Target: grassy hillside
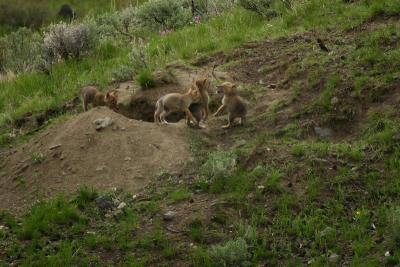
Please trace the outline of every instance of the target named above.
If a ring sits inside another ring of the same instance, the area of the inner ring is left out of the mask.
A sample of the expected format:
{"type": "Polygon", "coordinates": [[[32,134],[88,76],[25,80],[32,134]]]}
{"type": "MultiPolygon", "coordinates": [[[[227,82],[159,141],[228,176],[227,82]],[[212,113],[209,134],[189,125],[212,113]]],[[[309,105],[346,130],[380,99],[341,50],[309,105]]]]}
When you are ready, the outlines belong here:
{"type": "MultiPolygon", "coordinates": [[[[313,0],[298,2],[275,18],[268,20],[250,11],[237,8],[197,25],[190,25],[164,36],[152,32],[141,33],[146,43],[141,48],[147,63],[146,71],[163,68],[169,61],[182,60],[205,69],[215,64],[222,70],[231,72],[240,84],[241,92],[251,104],[248,125],[227,131],[219,129],[225,119],[211,119],[209,132],[193,131],[189,132],[194,160],[176,173],[161,173],[146,190],[135,196],[123,191],[97,192],[83,187],[73,199],[59,198],[39,203],[23,217],[3,213],[0,218],[0,262],[38,266],[48,265],[199,266],[398,266],[400,262],[400,121],[399,117],[400,85],[400,4],[397,0],[374,1],[334,1],[313,0]],[[98,202],[110,201],[115,208],[109,211],[98,202]],[[322,50],[317,38],[327,47],[329,52],[322,50]],[[121,201],[128,205],[122,209],[116,208],[121,201]],[[167,211],[174,211],[173,215],[167,216],[167,211]]],[[[103,89],[113,83],[115,72],[128,67],[131,48],[108,41],[98,45],[89,57],[57,63],[50,74],[26,72],[9,81],[0,82],[0,124],[3,130],[3,143],[10,142],[9,133],[14,123],[29,113],[36,114],[58,107],[76,95],[80,87],[87,84],[97,84],[103,89]]],[[[16,183],[24,184],[16,177],[16,183]]]]}

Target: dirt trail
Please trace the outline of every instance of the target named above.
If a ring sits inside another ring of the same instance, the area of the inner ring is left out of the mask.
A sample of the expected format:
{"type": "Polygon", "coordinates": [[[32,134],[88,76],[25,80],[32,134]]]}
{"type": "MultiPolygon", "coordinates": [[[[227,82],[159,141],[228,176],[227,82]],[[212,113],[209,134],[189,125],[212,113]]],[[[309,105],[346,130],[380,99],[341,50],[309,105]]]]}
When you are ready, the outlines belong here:
{"type": "Polygon", "coordinates": [[[5,160],[0,167],[0,208],[17,213],[41,198],[49,198],[62,193],[67,195],[73,193],[81,186],[93,187],[98,190],[109,190],[115,187],[134,193],[142,188],[161,171],[173,172],[180,169],[190,156],[189,146],[186,142],[184,136],[184,125],[180,123],[171,125],[167,127],[159,127],[152,123],[131,120],[106,108],[96,108],[75,117],[42,133],[18,148],[1,155],[5,160]],[[107,116],[113,119],[114,124],[100,131],[96,131],[93,121],[107,116]],[[58,145],[62,146],[49,149],[58,145]]]}

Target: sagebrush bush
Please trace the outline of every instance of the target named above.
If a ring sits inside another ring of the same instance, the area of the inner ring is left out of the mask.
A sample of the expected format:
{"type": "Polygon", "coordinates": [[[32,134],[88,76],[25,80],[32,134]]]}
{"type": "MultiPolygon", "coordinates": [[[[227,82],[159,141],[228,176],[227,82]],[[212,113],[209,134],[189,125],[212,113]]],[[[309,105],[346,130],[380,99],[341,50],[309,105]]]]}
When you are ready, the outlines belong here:
{"type": "Polygon", "coordinates": [[[188,25],[192,18],[191,10],[184,5],[184,0],[151,0],[141,5],[137,10],[137,15],[141,25],[145,27],[153,30],[160,31],[170,29],[176,29],[188,25]]]}
{"type": "Polygon", "coordinates": [[[203,165],[201,169],[201,172],[204,177],[210,180],[224,178],[232,174],[235,168],[236,164],[236,158],[234,154],[226,152],[215,152],[210,154],[207,160],[203,165]]]}
{"type": "Polygon", "coordinates": [[[210,16],[215,15],[222,13],[222,12],[231,8],[234,7],[237,1],[235,0],[193,0],[195,1],[189,0],[185,0],[185,7],[189,8],[194,16],[201,15],[199,16],[212,15],[210,16]]]}
{"type": "Polygon", "coordinates": [[[106,13],[96,18],[96,24],[100,33],[102,34],[102,38],[117,37],[124,39],[128,39],[130,41],[134,39],[135,35],[140,29],[140,25],[139,20],[137,14],[137,7],[131,7],[112,13],[106,13]]]}
{"type": "Polygon", "coordinates": [[[42,45],[42,40],[40,35],[26,28],[20,28],[20,29],[5,36],[0,39],[0,72],[5,72],[10,71],[16,73],[27,71],[35,68],[39,58],[42,45]]]}
{"type": "Polygon", "coordinates": [[[229,241],[224,245],[217,245],[213,246],[210,250],[210,255],[213,262],[216,266],[244,266],[248,265],[249,254],[248,251],[248,245],[243,238],[237,238],[237,239],[229,241]]]}
{"type": "Polygon", "coordinates": [[[74,58],[78,59],[82,56],[89,53],[95,46],[97,39],[97,33],[94,24],[90,21],[78,24],[71,24],[61,23],[50,26],[49,30],[45,33],[44,40],[44,51],[46,56],[51,60],[56,61],[62,59],[74,58]]]}
{"type": "Polygon", "coordinates": [[[293,0],[238,0],[239,5],[240,5],[246,9],[253,11],[257,13],[266,18],[271,18],[276,16],[281,13],[282,10],[291,6],[291,1],[293,0]]]}

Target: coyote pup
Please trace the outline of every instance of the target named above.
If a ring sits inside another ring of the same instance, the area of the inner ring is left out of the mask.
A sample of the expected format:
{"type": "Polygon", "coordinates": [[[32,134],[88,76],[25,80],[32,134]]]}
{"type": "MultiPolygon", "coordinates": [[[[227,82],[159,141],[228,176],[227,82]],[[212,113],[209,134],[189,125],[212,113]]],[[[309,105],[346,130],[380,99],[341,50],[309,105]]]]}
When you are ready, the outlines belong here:
{"type": "Polygon", "coordinates": [[[159,125],[160,124],[168,124],[165,118],[169,113],[174,112],[185,112],[187,118],[197,124],[198,123],[191,112],[190,113],[189,107],[192,103],[196,103],[200,101],[200,93],[198,89],[190,88],[187,93],[183,94],[177,93],[170,93],[161,97],[156,103],[156,107],[154,115],[154,122],[159,125]]]}
{"type": "Polygon", "coordinates": [[[199,124],[202,119],[206,120],[209,114],[209,96],[208,91],[210,87],[210,83],[208,79],[209,78],[200,78],[193,82],[199,91],[200,95],[200,99],[198,103],[194,103],[190,105],[189,109],[194,117],[196,118],[197,122],[196,124],[192,125],[188,117],[187,118],[187,125],[190,126],[197,128],[201,128],[199,124]]]}
{"type": "Polygon", "coordinates": [[[222,104],[215,113],[214,116],[218,116],[219,115],[226,110],[228,111],[228,124],[221,128],[228,128],[233,125],[236,118],[240,118],[240,124],[244,124],[246,118],[247,110],[247,106],[245,101],[237,94],[236,89],[236,85],[229,82],[225,82],[218,86],[217,87],[217,93],[223,93],[224,95],[222,100],[222,104]]]}
{"type": "Polygon", "coordinates": [[[97,88],[93,86],[87,86],[83,88],[82,87],[81,94],[84,112],[88,110],[88,105],[91,104],[95,107],[100,106],[104,106],[106,105],[105,100],[105,95],[97,90],[97,88]]]}

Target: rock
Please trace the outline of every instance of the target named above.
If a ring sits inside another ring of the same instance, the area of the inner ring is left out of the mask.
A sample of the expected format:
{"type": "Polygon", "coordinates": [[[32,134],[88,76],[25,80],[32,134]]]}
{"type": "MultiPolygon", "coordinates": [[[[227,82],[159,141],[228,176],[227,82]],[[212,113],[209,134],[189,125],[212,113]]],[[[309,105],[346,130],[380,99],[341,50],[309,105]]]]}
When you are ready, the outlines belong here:
{"type": "Polygon", "coordinates": [[[391,255],[390,251],[386,251],[384,255],[386,257],[390,257],[391,255]]]}
{"type": "Polygon", "coordinates": [[[333,97],[331,100],[331,104],[334,105],[338,104],[339,102],[339,98],[337,97],[333,97]]]}
{"type": "Polygon", "coordinates": [[[49,146],[49,150],[53,150],[57,148],[61,147],[61,144],[57,144],[55,145],[54,145],[50,147],[49,146]]]}
{"type": "Polygon", "coordinates": [[[330,139],[332,137],[333,133],[331,129],[329,128],[314,127],[314,130],[317,135],[322,139],[330,139]]]}
{"type": "Polygon", "coordinates": [[[121,202],[118,206],[117,208],[120,209],[124,209],[127,205],[125,202],[121,202]]]}
{"type": "Polygon", "coordinates": [[[177,213],[173,211],[170,211],[166,212],[163,216],[164,220],[169,221],[173,220],[176,214],[177,213]]]}
{"type": "Polygon", "coordinates": [[[262,190],[266,189],[265,188],[265,186],[261,185],[257,186],[257,189],[262,190]]]}
{"type": "Polygon", "coordinates": [[[97,166],[95,170],[98,172],[101,172],[105,170],[106,168],[106,166],[98,166],[98,168],[97,166]]]}
{"type": "Polygon", "coordinates": [[[126,157],[125,156],[124,161],[131,161],[131,157],[126,157]]]}
{"type": "Polygon", "coordinates": [[[133,196],[132,194],[132,199],[135,200],[136,200],[138,196],[135,194],[133,196]]]}
{"type": "Polygon", "coordinates": [[[330,255],[329,258],[329,262],[333,263],[337,263],[340,259],[340,256],[338,254],[334,253],[330,255]]]}
{"type": "Polygon", "coordinates": [[[247,141],[243,139],[242,139],[238,141],[233,145],[233,148],[238,148],[243,146],[246,145],[247,141]]]}
{"type": "Polygon", "coordinates": [[[105,128],[113,124],[113,120],[109,117],[104,117],[106,118],[101,118],[97,119],[93,122],[95,125],[96,130],[99,131],[100,131],[105,128]]]}
{"type": "Polygon", "coordinates": [[[310,264],[314,263],[315,260],[314,259],[310,259],[307,263],[308,265],[312,265],[310,264]]]}
{"type": "Polygon", "coordinates": [[[114,208],[114,206],[113,202],[109,198],[102,196],[95,199],[95,202],[100,209],[105,210],[110,210],[114,208]]]}

